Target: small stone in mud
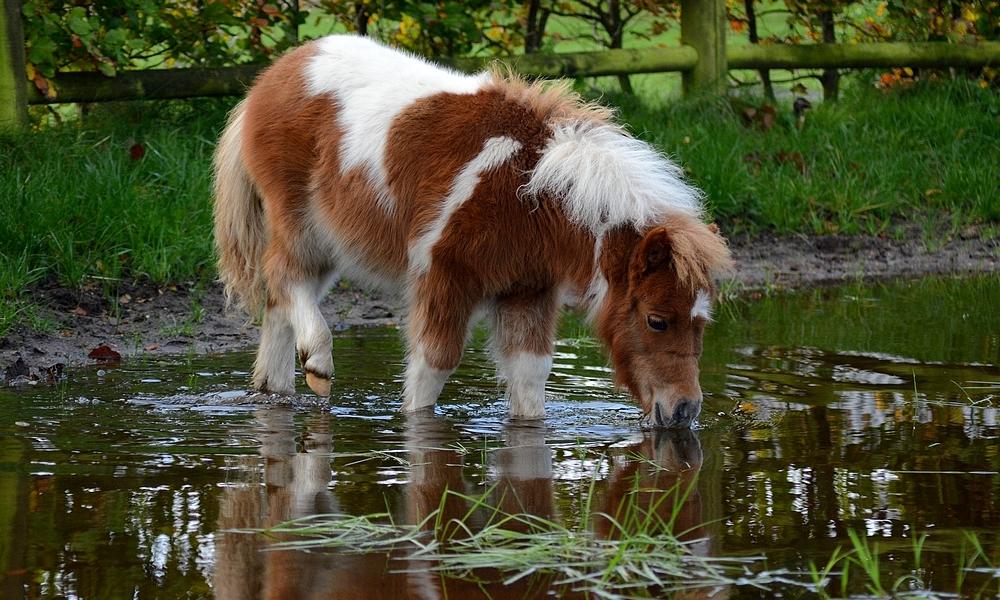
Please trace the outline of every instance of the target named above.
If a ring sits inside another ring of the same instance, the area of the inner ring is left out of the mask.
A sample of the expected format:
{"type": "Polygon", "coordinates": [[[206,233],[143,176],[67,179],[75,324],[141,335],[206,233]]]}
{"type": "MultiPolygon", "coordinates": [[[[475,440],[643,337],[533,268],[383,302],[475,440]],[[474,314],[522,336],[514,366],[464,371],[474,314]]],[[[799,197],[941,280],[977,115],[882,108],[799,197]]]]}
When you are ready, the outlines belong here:
{"type": "Polygon", "coordinates": [[[362,311],[362,317],[367,319],[382,318],[391,318],[394,314],[384,306],[377,304],[373,304],[362,311]]]}

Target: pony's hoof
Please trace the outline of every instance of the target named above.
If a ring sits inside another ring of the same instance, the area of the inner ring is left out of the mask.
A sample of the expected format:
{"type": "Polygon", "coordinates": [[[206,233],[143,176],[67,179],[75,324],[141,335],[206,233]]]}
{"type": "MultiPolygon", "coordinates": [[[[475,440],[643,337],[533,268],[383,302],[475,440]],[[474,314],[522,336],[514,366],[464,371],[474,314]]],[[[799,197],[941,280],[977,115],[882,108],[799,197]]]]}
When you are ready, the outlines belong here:
{"type": "Polygon", "coordinates": [[[323,397],[328,397],[331,392],[331,378],[323,377],[307,371],[305,375],[307,386],[317,395],[323,397]]]}

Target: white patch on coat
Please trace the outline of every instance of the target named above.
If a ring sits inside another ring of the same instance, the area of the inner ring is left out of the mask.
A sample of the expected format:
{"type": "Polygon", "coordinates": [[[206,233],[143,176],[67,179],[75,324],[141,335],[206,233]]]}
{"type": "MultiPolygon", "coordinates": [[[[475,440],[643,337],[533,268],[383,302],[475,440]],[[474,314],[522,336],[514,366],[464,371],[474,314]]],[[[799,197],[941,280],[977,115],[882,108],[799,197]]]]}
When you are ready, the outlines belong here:
{"type": "Polygon", "coordinates": [[[385,157],[390,125],[400,112],[419,99],[439,93],[472,94],[477,93],[490,78],[487,73],[470,76],[440,67],[413,55],[386,47],[366,37],[347,35],[332,35],[316,41],[318,49],[304,70],[309,92],[314,95],[331,94],[337,102],[339,124],[343,132],[339,154],[341,169],[345,172],[357,167],[365,168],[381,204],[387,209],[392,209],[394,202],[388,187],[385,157]]]}
{"type": "Polygon", "coordinates": [[[431,267],[431,250],[439,240],[452,216],[474,194],[482,175],[500,166],[521,149],[522,143],[509,137],[501,136],[487,139],[480,153],[463,167],[456,176],[449,192],[441,202],[440,212],[437,217],[417,238],[409,248],[409,264],[411,273],[415,275],[425,274],[431,267]]]}
{"type": "Polygon", "coordinates": [[[702,214],[701,193],[683,180],[683,170],[645,142],[629,136],[619,125],[574,121],[564,121],[552,126],[552,134],[524,189],[528,194],[550,193],[561,199],[568,218],[597,235],[612,227],[629,224],[640,230],[661,221],[665,216],[678,213],[700,218],[702,214]]]}
{"type": "Polygon", "coordinates": [[[526,352],[519,352],[511,356],[502,358],[498,370],[501,376],[506,380],[507,386],[506,396],[509,402],[509,413],[512,418],[537,419],[544,417],[545,384],[552,367],[553,358],[550,354],[544,356],[526,352]]]}
{"type": "Polygon", "coordinates": [[[295,340],[294,333],[285,307],[276,307],[267,309],[261,328],[261,338],[254,366],[253,384],[256,389],[262,389],[267,392],[288,395],[295,394],[295,340]]]}
{"type": "Polygon", "coordinates": [[[303,369],[324,377],[331,377],[333,373],[332,350],[332,336],[328,325],[319,308],[318,299],[326,290],[324,282],[319,280],[301,283],[291,286],[288,292],[291,302],[287,309],[287,316],[294,332],[296,349],[300,355],[305,357],[303,369]]]}
{"type": "Polygon", "coordinates": [[[422,351],[418,349],[410,354],[407,363],[404,385],[404,400],[401,408],[402,412],[411,412],[434,405],[452,371],[439,369],[430,366],[426,360],[422,351]]]}
{"type": "Polygon", "coordinates": [[[598,235],[595,240],[593,262],[594,260],[594,271],[585,296],[585,305],[587,312],[587,318],[590,323],[595,322],[598,315],[605,302],[609,286],[608,282],[600,266],[600,260],[603,244],[603,235],[598,235]]]}
{"type": "Polygon", "coordinates": [[[701,318],[707,321],[710,321],[712,317],[711,295],[705,290],[698,290],[695,301],[691,310],[691,319],[701,318]]]}

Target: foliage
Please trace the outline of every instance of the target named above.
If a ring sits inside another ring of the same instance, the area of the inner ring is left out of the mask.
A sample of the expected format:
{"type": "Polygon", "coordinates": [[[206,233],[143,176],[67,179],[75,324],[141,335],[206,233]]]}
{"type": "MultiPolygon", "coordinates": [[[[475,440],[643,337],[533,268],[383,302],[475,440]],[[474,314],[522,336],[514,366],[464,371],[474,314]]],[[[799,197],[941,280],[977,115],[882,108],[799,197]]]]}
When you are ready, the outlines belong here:
{"type": "Polygon", "coordinates": [[[405,48],[427,56],[438,57],[453,57],[485,50],[493,54],[507,54],[524,40],[519,20],[518,2],[512,0],[437,0],[433,1],[387,0],[382,1],[362,0],[347,3],[340,0],[321,0],[317,10],[335,16],[347,30],[375,36],[397,47],[405,48]]]}
{"type": "Polygon", "coordinates": [[[119,69],[164,66],[211,66],[261,60],[285,48],[293,38],[280,32],[294,21],[274,3],[262,3],[255,0],[176,0],[165,2],[150,0],[99,0],[83,3],[73,0],[27,0],[22,7],[25,35],[28,78],[44,93],[54,97],[59,91],[51,89],[49,80],[57,71],[94,70],[113,77],[119,69]]]}

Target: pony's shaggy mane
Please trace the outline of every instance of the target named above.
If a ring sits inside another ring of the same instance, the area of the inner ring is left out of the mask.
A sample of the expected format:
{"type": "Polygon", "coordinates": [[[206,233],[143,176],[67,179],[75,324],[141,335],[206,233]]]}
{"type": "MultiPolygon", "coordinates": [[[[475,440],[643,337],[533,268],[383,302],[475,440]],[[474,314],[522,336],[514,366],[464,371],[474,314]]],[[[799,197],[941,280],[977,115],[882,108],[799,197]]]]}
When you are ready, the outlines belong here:
{"type": "Polygon", "coordinates": [[[567,80],[551,80],[539,79],[530,81],[502,63],[495,63],[490,67],[484,90],[501,92],[507,100],[528,107],[542,122],[551,123],[563,120],[572,120],[597,124],[608,124],[613,118],[615,113],[613,109],[594,102],[586,101],[572,89],[572,83],[567,80]]]}
{"type": "Polygon", "coordinates": [[[633,137],[620,125],[613,121],[614,111],[595,103],[586,101],[571,89],[569,82],[528,81],[500,67],[493,67],[485,88],[501,91],[510,100],[526,106],[550,128],[551,135],[523,191],[527,195],[556,197],[562,202],[567,216],[571,221],[599,235],[611,227],[627,224],[641,231],[671,215],[681,214],[699,218],[703,215],[700,192],[683,180],[683,170],[647,143],[633,137]]]}

